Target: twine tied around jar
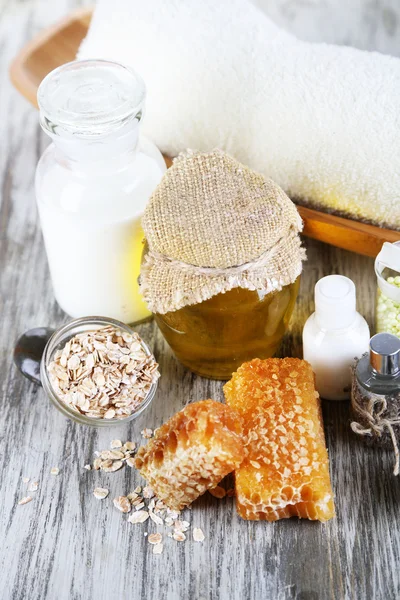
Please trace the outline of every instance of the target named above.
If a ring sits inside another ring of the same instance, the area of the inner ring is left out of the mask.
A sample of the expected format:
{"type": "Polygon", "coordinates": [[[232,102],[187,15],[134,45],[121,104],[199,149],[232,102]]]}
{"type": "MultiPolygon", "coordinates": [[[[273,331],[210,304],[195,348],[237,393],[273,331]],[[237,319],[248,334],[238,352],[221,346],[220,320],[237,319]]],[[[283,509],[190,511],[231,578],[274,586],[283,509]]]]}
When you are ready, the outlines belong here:
{"type": "Polygon", "coordinates": [[[350,425],[354,433],[363,436],[375,436],[380,439],[386,430],[390,435],[391,440],[395,456],[395,464],[393,473],[396,477],[399,473],[400,465],[400,454],[398,441],[394,430],[394,426],[400,425],[400,418],[390,418],[386,416],[388,412],[388,405],[386,397],[382,398],[378,396],[371,394],[369,398],[363,398],[359,392],[354,393],[354,383],[353,383],[352,406],[353,410],[360,416],[360,420],[366,424],[364,425],[356,421],[352,421],[350,425]],[[355,399],[368,399],[364,407],[355,399]]]}
{"type": "Polygon", "coordinates": [[[219,276],[229,276],[243,273],[249,270],[256,270],[265,267],[278,250],[281,244],[285,242],[285,240],[281,238],[275,246],[261,254],[257,259],[249,261],[240,265],[225,268],[207,267],[201,267],[179,260],[171,258],[155,251],[150,251],[148,254],[151,258],[160,262],[161,263],[165,263],[184,270],[199,274],[219,276]]]}

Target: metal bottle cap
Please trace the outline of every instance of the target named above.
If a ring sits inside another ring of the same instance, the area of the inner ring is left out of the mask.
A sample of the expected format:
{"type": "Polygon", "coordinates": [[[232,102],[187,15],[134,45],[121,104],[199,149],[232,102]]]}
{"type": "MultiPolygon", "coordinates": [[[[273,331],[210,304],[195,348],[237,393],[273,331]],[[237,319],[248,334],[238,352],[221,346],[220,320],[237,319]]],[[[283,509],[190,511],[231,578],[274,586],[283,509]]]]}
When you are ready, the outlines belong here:
{"type": "Polygon", "coordinates": [[[396,375],[400,370],[400,339],[394,335],[386,333],[380,333],[373,336],[370,341],[370,363],[373,370],[382,375],[396,375]]]}

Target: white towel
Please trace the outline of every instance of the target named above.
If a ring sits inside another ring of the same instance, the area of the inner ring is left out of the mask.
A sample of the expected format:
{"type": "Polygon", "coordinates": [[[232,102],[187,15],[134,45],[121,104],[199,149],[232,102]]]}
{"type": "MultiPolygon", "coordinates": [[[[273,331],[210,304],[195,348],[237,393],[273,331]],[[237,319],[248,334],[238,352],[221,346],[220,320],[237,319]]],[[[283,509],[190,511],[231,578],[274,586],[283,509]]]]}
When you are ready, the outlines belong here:
{"type": "Polygon", "coordinates": [[[244,163],[275,180],[292,198],[304,204],[400,229],[400,60],[377,53],[360,51],[352,48],[302,42],[279,28],[248,0],[112,0],[99,0],[88,35],[78,54],[79,58],[107,58],[130,65],[141,74],[147,85],[147,109],[142,131],[165,153],[173,156],[186,149],[209,150],[219,146],[244,163]]]}

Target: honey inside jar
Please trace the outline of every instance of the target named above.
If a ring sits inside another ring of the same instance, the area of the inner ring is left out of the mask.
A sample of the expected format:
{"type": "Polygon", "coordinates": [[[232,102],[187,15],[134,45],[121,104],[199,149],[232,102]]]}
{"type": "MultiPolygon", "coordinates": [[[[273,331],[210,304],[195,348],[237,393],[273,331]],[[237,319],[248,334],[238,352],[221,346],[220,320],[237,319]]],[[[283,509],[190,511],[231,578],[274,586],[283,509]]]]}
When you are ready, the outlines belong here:
{"type": "Polygon", "coordinates": [[[287,329],[294,307],[299,287],[300,277],[279,291],[268,293],[238,288],[216,295],[202,303],[186,306],[178,310],[164,314],[154,314],[158,326],[180,362],[194,372],[205,377],[215,379],[229,379],[234,371],[244,362],[252,358],[269,358],[275,354],[287,329]]]}

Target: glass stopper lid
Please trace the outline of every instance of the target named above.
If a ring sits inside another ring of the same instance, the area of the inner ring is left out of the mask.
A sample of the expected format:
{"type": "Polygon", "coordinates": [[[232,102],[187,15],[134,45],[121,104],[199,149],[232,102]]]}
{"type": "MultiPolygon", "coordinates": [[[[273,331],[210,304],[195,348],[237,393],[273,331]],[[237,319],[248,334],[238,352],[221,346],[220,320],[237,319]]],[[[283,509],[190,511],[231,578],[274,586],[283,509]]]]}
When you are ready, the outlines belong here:
{"type": "Polygon", "coordinates": [[[102,60],[87,60],[68,63],[50,72],[41,83],[38,90],[38,100],[41,116],[41,125],[47,132],[70,135],[81,135],[86,137],[106,135],[121,128],[129,121],[135,119],[140,120],[145,96],[145,86],[141,77],[132,70],[118,63],[102,60]]]}

